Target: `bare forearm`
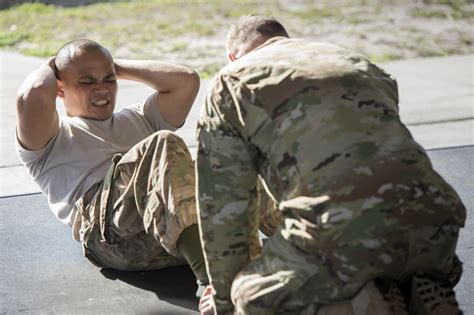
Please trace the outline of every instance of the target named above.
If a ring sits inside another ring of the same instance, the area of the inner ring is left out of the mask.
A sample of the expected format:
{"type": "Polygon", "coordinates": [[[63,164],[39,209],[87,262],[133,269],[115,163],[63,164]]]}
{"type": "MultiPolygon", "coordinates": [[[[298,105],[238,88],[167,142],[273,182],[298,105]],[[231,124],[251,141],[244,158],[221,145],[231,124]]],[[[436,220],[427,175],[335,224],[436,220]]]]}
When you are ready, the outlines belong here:
{"type": "Polygon", "coordinates": [[[134,60],[114,59],[115,63],[117,78],[120,79],[131,80],[141,82],[148,85],[159,92],[170,92],[180,88],[184,81],[193,80],[196,75],[193,70],[183,66],[151,60],[134,60]]]}
{"type": "Polygon", "coordinates": [[[157,105],[162,116],[167,122],[176,127],[180,126],[185,120],[199,90],[200,80],[198,74],[194,71],[186,67],[157,61],[145,60],[127,60],[115,59],[115,65],[117,78],[138,81],[148,85],[154,89],[159,93],[157,97],[157,105]]]}

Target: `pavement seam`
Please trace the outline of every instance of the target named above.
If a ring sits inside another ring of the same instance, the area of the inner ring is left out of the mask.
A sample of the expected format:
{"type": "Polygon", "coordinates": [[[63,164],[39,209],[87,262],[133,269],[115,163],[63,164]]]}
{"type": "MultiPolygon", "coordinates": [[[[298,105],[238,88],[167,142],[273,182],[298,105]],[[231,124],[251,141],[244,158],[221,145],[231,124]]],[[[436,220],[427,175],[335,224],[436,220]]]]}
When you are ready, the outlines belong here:
{"type": "Polygon", "coordinates": [[[454,122],[460,122],[465,121],[474,120],[474,117],[467,117],[463,118],[458,118],[442,120],[427,121],[423,122],[411,123],[405,123],[406,126],[414,126],[427,125],[440,124],[454,122]]]}

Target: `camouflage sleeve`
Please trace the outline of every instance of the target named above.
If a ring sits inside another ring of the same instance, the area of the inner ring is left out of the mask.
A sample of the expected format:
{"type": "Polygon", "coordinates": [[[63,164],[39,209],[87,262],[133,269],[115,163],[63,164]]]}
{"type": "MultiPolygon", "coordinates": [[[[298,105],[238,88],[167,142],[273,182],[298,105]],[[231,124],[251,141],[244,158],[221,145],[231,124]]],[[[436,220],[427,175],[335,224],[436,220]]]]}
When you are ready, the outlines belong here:
{"type": "Polygon", "coordinates": [[[230,288],[235,275],[247,264],[250,258],[254,225],[258,223],[257,213],[249,208],[256,195],[257,170],[253,154],[246,144],[245,140],[241,135],[233,120],[236,116],[232,98],[223,80],[216,80],[205,102],[198,127],[197,186],[199,221],[203,248],[205,253],[207,268],[211,283],[215,291],[214,299],[216,303],[218,313],[232,310],[233,306],[230,299],[230,288]]]}

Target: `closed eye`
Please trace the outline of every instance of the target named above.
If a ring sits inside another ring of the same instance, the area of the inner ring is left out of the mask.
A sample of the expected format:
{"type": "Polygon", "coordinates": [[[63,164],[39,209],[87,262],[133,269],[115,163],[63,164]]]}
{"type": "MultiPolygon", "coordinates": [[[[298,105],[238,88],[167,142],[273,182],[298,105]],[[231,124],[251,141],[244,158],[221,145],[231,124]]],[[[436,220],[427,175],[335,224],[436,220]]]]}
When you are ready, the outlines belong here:
{"type": "Polygon", "coordinates": [[[90,84],[94,83],[94,80],[91,78],[83,78],[79,80],[78,79],[78,83],[83,84],[90,84]]]}

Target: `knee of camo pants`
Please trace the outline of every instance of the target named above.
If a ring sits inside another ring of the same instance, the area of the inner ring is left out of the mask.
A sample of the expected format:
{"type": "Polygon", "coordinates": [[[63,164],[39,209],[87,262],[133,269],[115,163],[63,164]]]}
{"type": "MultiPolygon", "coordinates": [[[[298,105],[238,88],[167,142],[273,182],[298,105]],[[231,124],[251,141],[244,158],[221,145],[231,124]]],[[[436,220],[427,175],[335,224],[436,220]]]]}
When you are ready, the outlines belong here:
{"type": "Polygon", "coordinates": [[[233,303],[235,307],[235,314],[241,315],[246,314],[274,314],[276,310],[271,306],[276,306],[277,303],[267,303],[260,298],[263,296],[262,291],[266,289],[270,291],[274,288],[280,286],[280,279],[275,275],[270,275],[266,277],[260,274],[262,272],[260,262],[254,261],[249,264],[244,270],[237,275],[232,285],[231,294],[233,303]]]}
{"type": "Polygon", "coordinates": [[[176,245],[177,240],[184,229],[193,224],[197,223],[195,196],[195,181],[194,164],[187,147],[183,140],[172,132],[163,130],[157,132],[148,138],[140,149],[140,161],[134,172],[133,181],[135,196],[135,202],[139,212],[143,214],[143,221],[145,230],[156,238],[168,252],[174,255],[179,255],[176,245]]]}
{"type": "Polygon", "coordinates": [[[117,165],[113,186],[113,210],[109,220],[111,229],[119,236],[126,239],[132,237],[143,230],[154,237],[166,251],[175,256],[180,256],[176,246],[177,239],[185,228],[197,222],[195,196],[194,164],[190,154],[183,140],[172,132],[163,130],[155,133],[137,144],[124,154],[117,165]]]}
{"type": "Polygon", "coordinates": [[[232,284],[231,293],[232,301],[236,308],[237,314],[283,314],[292,310],[299,309],[307,305],[306,301],[302,301],[296,294],[305,283],[309,279],[319,271],[318,266],[312,264],[307,261],[300,251],[293,246],[283,237],[281,227],[269,238],[265,245],[261,256],[257,259],[251,262],[237,274],[232,284]],[[291,303],[287,302],[291,297],[291,303]]]}

